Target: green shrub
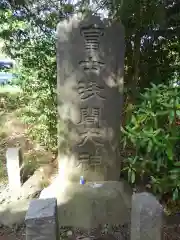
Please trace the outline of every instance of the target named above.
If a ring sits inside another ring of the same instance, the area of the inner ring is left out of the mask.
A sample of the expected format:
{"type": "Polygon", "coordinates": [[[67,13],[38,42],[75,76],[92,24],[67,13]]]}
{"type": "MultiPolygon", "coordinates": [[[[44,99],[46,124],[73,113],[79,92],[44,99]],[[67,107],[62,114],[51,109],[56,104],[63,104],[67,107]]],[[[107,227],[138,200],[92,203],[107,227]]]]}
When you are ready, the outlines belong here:
{"type": "Polygon", "coordinates": [[[18,82],[22,89],[23,93],[20,100],[24,103],[19,114],[21,118],[28,128],[28,133],[30,137],[34,140],[52,151],[56,151],[57,147],[57,117],[56,94],[56,64],[55,43],[55,39],[50,36],[47,37],[45,36],[40,39],[37,39],[31,42],[30,49],[31,47],[31,54],[29,54],[29,49],[24,49],[21,60],[21,65],[20,65],[17,73],[19,77],[18,82]]]}
{"type": "Polygon", "coordinates": [[[127,123],[123,129],[122,128],[123,136],[122,141],[125,149],[131,145],[135,152],[125,160],[125,165],[123,169],[127,174],[128,180],[135,185],[139,179],[149,186],[152,192],[159,196],[161,198],[167,194],[173,197],[174,200],[180,198],[180,166],[179,155],[177,149],[180,143],[180,125],[178,125],[178,119],[180,119],[180,87],[172,87],[164,85],[152,85],[152,87],[148,89],[142,94],[138,105],[129,105],[127,109],[127,123]]]}
{"type": "MultiPolygon", "coordinates": [[[[20,108],[21,103],[20,99],[21,97],[21,93],[14,92],[12,93],[13,92],[0,91],[0,111],[9,111],[17,109],[19,106],[20,108]]],[[[2,91],[2,88],[1,89],[2,91]]]]}

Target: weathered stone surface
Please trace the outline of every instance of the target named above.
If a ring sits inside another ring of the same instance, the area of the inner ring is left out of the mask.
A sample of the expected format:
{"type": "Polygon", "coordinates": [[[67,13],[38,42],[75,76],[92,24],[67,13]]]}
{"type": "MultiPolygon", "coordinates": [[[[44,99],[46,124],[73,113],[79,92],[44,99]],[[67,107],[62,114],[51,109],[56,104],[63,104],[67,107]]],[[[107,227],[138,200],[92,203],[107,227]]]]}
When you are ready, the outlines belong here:
{"type": "Polygon", "coordinates": [[[150,193],[142,192],[144,193],[133,194],[132,200],[131,221],[131,240],[161,240],[162,225],[163,215],[163,209],[162,207],[153,195],[149,194],[150,193]]]}
{"type": "Polygon", "coordinates": [[[5,202],[5,203],[0,205],[0,224],[4,225],[5,226],[11,227],[15,224],[21,224],[24,222],[24,218],[26,214],[30,200],[28,199],[21,199],[11,202],[5,202]]]}
{"type": "Polygon", "coordinates": [[[10,190],[18,194],[17,190],[18,191],[20,191],[21,184],[20,171],[20,167],[22,163],[22,156],[20,148],[8,148],[6,154],[7,167],[8,179],[9,186],[10,190]]]}
{"type": "MultiPolygon", "coordinates": [[[[0,192],[0,224],[11,227],[12,225],[17,224],[22,224],[24,221],[25,216],[28,209],[29,204],[32,198],[38,197],[38,196],[41,191],[43,187],[41,183],[43,179],[46,179],[46,172],[42,171],[42,168],[38,168],[35,172],[22,186],[20,192],[16,195],[12,194],[12,190],[11,192],[8,187],[4,188],[2,192],[0,192]]],[[[45,197],[49,199],[50,196],[45,197]]]]}
{"type": "Polygon", "coordinates": [[[38,239],[49,240],[49,239],[53,240],[57,239],[57,233],[58,235],[57,227],[58,223],[57,218],[57,201],[54,197],[50,199],[46,199],[32,200],[25,218],[26,228],[26,240],[33,240],[38,239]]]}
{"type": "Polygon", "coordinates": [[[73,184],[69,185],[66,190],[63,197],[60,193],[56,195],[58,204],[59,226],[71,226],[77,228],[82,228],[87,229],[96,228],[100,225],[107,224],[122,224],[130,222],[131,194],[132,196],[130,189],[124,188],[127,186],[122,182],[112,182],[108,181],[108,182],[89,183],[85,185],[73,184]]]}
{"type": "Polygon", "coordinates": [[[59,150],[60,158],[65,158],[72,164],[74,169],[72,176],[74,180],[79,180],[79,176],[83,175],[87,181],[103,181],[110,180],[114,181],[119,180],[120,164],[120,159],[118,150],[119,138],[119,132],[121,119],[122,105],[123,79],[124,53],[124,33],[122,25],[118,23],[111,24],[105,20],[101,21],[99,17],[95,16],[91,16],[76,15],[66,21],[61,22],[58,26],[57,57],[58,79],[57,83],[58,87],[58,109],[60,125],[59,130],[59,150]]]}

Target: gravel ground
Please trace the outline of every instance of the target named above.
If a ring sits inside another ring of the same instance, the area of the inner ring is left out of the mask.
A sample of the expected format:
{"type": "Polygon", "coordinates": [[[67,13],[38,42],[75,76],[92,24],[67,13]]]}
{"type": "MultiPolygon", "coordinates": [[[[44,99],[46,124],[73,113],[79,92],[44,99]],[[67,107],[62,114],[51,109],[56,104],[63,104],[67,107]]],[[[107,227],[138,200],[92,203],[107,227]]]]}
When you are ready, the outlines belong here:
{"type": "Polygon", "coordinates": [[[0,226],[0,240],[25,240],[25,225],[21,225],[23,226],[14,226],[13,228],[3,227],[5,226],[0,226]]]}
{"type": "MultiPolygon", "coordinates": [[[[105,225],[104,229],[104,232],[99,229],[92,229],[92,230],[88,232],[83,230],[84,229],[73,229],[70,227],[65,227],[60,229],[60,240],[93,240],[91,239],[98,240],[117,240],[115,239],[122,240],[128,240],[130,239],[129,234],[125,234],[123,233],[128,232],[126,226],[123,229],[121,226],[121,233],[113,235],[112,234],[112,233],[107,231],[107,227],[105,225]]],[[[1,226],[0,227],[0,240],[25,240],[25,225],[20,225],[22,226],[14,226],[13,228],[9,228],[1,226]]],[[[163,235],[162,240],[180,240],[180,225],[175,225],[177,226],[168,226],[170,227],[165,226],[163,229],[163,235]]]]}

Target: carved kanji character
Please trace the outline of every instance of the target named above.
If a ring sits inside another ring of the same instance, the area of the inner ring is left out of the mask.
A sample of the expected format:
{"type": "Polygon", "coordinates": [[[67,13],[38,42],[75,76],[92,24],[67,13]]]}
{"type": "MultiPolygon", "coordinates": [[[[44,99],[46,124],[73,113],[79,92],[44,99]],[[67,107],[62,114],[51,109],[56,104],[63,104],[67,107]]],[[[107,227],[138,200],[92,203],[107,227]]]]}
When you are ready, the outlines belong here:
{"type": "Polygon", "coordinates": [[[79,163],[80,164],[88,166],[96,166],[101,165],[102,161],[102,157],[98,152],[98,150],[95,154],[91,154],[87,152],[81,153],[79,155],[79,159],[78,157],[79,163]]]}
{"type": "Polygon", "coordinates": [[[86,100],[92,97],[96,97],[102,99],[100,100],[105,100],[105,99],[102,95],[101,97],[101,93],[104,89],[104,87],[100,86],[95,82],[87,82],[79,81],[78,84],[78,91],[82,100],[86,100]]]}
{"type": "Polygon", "coordinates": [[[101,60],[96,60],[91,57],[86,58],[88,59],[79,62],[79,64],[84,70],[85,71],[96,71],[94,72],[100,71],[103,66],[105,65],[104,62],[100,61],[101,60]]]}
{"type": "Polygon", "coordinates": [[[84,70],[85,71],[101,72],[100,71],[103,66],[104,68],[105,63],[101,60],[100,59],[98,55],[99,55],[100,37],[104,35],[104,29],[99,27],[95,25],[91,25],[86,27],[81,28],[81,34],[84,38],[85,50],[87,56],[85,60],[80,61],[79,64],[84,70]]]}
{"type": "Polygon", "coordinates": [[[80,136],[81,140],[79,144],[77,145],[81,146],[85,145],[86,142],[90,140],[92,142],[98,145],[104,146],[103,145],[101,138],[102,138],[102,130],[100,127],[100,117],[101,109],[99,108],[82,108],[80,111],[81,117],[80,121],[78,125],[84,126],[83,127],[83,131],[80,132],[80,136]]]}
{"type": "Polygon", "coordinates": [[[100,113],[100,109],[98,108],[81,108],[80,115],[81,113],[81,117],[80,124],[82,124],[85,126],[83,127],[90,128],[99,128],[99,123],[100,113]]]}
{"type": "Polygon", "coordinates": [[[86,27],[82,27],[80,31],[82,36],[84,37],[85,43],[85,47],[86,51],[91,51],[96,50],[96,52],[99,48],[100,41],[100,37],[104,35],[104,28],[98,27],[97,25],[93,24],[91,25],[90,25],[86,27]]]}

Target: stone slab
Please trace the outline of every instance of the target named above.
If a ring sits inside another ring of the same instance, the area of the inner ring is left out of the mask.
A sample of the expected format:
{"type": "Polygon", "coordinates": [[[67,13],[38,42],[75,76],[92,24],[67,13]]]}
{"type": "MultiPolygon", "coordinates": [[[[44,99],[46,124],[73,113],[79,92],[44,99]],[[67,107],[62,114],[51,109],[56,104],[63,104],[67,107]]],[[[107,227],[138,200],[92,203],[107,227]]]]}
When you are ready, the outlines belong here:
{"type": "Polygon", "coordinates": [[[18,224],[20,225],[24,223],[24,220],[26,213],[27,212],[30,200],[28,199],[23,199],[21,200],[17,200],[9,203],[5,203],[0,205],[0,224],[1,224],[5,226],[11,227],[16,224],[18,225],[18,224]]]}

